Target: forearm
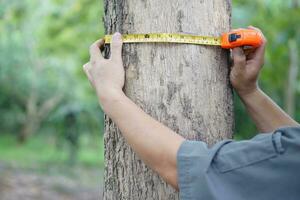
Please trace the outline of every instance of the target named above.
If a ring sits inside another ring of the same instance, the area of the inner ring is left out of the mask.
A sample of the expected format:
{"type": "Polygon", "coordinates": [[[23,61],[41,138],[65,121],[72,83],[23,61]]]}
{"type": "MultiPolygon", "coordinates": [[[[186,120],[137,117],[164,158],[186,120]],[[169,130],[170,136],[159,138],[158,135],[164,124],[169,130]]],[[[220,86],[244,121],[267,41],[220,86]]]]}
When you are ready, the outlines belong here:
{"type": "Polygon", "coordinates": [[[240,95],[240,96],[242,100],[245,105],[248,112],[255,123],[259,131],[264,132],[269,132],[273,131],[278,128],[284,126],[299,126],[299,124],[288,115],[261,90],[258,88],[251,93],[247,95],[240,95]]]}
{"type": "Polygon", "coordinates": [[[117,125],[127,142],[145,163],[151,168],[157,172],[169,183],[177,189],[176,155],[180,145],[185,139],[162,124],[152,118],[136,105],[123,93],[118,93],[112,98],[101,99],[100,103],[104,111],[117,125]]]}

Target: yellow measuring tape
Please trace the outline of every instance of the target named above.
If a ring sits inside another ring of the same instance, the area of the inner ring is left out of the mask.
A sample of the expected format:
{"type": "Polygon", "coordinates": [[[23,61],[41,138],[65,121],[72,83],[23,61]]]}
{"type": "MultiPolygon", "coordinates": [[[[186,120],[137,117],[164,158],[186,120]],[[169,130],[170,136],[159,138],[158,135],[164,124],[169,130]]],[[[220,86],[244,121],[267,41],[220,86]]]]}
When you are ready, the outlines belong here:
{"type": "MultiPolygon", "coordinates": [[[[221,45],[221,37],[204,36],[192,35],[188,34],[170,33],[150,33],[146,34],[124,34],[122,35],[122,39],[124,43],[179,43],[190,44],[209,45],[221,45]]],[[[106,44],[111,43],[112,37],[112,35],[106,35],[104,36],[105,42],[106,44]]]]}
{"type": "MultiPolygon", "coordinates": [[[[181,43],[188,44],[209,45],[213,45],[220,46],[223,48],[228,49],[242,46],[246,47],[250,46],[255,48],[260,46],[263,42],[263,37],[260,31],[250,29],[237,29],[228,33],[224,33],[219,37],[194,35],[177,33],[158,33],[136,34],[126,34],[122,35],[122,39],[124,43],[181,43]]],[[[105,43],[111,43],[112,35],[105,35],[104,40],[105,38],[105,43]]]]}

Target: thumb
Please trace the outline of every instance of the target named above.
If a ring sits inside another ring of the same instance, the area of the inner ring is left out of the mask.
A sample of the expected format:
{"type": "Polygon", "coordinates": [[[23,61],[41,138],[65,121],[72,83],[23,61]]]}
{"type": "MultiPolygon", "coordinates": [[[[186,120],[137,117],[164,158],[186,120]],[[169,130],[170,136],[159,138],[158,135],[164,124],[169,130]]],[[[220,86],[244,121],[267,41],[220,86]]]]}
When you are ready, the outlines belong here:
{"type": "Polygon", "coordinates": [[[233,48],[232,53],[232,54],[234,65],[233,67],[244,68],[246,64],[246,56],[243,49],[240,47],[235,47],[237,48],[233,48]]]}
{"type": "Polygon", "coordinates": [[[111,47],[111,58],[114,59],[121,59],[122,46],[123,42],[122,40],[122,36],[119,32],[115,32],[117,33],[113,34],[112,38],[111,47]]]}
{"type": "Polygon", "coordinates": [[[86,75],[87,76],[90,83],[94,88],[94,82],[92,77],[90,73],[91,66],[90,63],[87,63],[83,65],[83,69],[86,75]]]}

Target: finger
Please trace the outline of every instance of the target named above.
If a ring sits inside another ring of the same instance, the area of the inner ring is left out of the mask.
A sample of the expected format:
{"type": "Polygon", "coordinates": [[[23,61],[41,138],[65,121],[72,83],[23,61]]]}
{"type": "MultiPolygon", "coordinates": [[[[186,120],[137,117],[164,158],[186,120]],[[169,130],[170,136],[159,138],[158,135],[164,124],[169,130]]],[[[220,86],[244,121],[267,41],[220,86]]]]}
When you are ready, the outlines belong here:
{"type": "Polygon", "coordinates": [[[123,45],[122,36],[120,33],[116,32],[113,36],[112,38],[111,49],[111,59],[121,59],[122,45],[123,45]]]}
{"type": "Polygon", "coordinates": [[[248,26],[249,29],[255,30],[259,32],[261,34],[263,43],[265,46],[265,44],[267,41],[264,35],[260,29],[256,27],[252,26],[248,26]]]}
{"type": "Polygon", "coordinates": [[[261,45],[263,46],[259,46],[255,51],[253,54],[252,56],[251,54],[252,59],[257,61],[262,65],[264,62],[265,49],[265,45],[261,45]]]}
{"type": "Polygon", "coordinates": [[[248,57],[251,56],[251,53],[252,55],[255,50],[254,48],[250,48],[248,49],[244,49],[244,52],[246,56],[246,59],[250,58],[248,57]]]}
{"type": "Polygon", "coordinates": [[[90,63],[87,63],[83,65],[83,71],[86,73],[88,69],[88,64],[90,63]]]}
{"type": "Polygon", "coordinates": [[[236,32],[234,31],[244,30],[242,28],[238,28],[236,29],[231,29],[230,32],[236,32]]]}
{"type": "Polygon", "coordinates": [[[246,55],[246,60],[250,60],[254,58],[255,53],[256,49],[253,48],[252,51],[247,54],[246,55]]]}
{"type": "Polygon", "coordinates": [[[104,39],[100,39],[98,40],[91,45],[89,50],[90,54],[90,58],[91,60],[104,59],[101,53],[100,48],[101,47],[104,45],[104,39]]]}
{"type": "Polygon", "coordinates": [[[252,26],[248,26],[249,29],[255,30],[259,32],[261,34],[262,38],[262,43],[257,49],[256,47],[255,53],[254,51],[252,58],[253,56],[253,59],[257,60],[263,63],[264,57],[265,47],[267,43],[267,40],[262,32],[259,28],[252,26]]]}
{"type": "Polygon", "coordinates": [[[250,52],[247,54],[246,55],[246,60],[261,60],[264,56],[264,51],[266,51],[262,48],[258,47],[259,48],[252,48],[250,52]]]}
{"type": "Polygon", "coordinates": [[[91,66],[89,62],[83,65],[83,69],[85,73],[88,78],[89,81],[94,88],[94,86],[92,76],[91,77],[90,70],[91,66]]]}
{"type": "Polygon", "coordinates": [[[262,32],[259,28],[251,25],[247,27],[249,28],[247,29],[257,30],[255,31],[262,32]]]}
{"type": "Polygon", "coordinates": [[[246,63],[246,56],[242,48],[241,47],[237,47],[232,49],[232,58],[233,56],[234,67],[238,67],[239,69],[243,69],[245,67],[246,63]]]}
{"type": "Polygon", "coordinates": [[[90,68],[91,66],[89,62],[83,65],[83,69],[85,73],[88,77],[88,79],[91,79],[90,70],[90,68]]]}

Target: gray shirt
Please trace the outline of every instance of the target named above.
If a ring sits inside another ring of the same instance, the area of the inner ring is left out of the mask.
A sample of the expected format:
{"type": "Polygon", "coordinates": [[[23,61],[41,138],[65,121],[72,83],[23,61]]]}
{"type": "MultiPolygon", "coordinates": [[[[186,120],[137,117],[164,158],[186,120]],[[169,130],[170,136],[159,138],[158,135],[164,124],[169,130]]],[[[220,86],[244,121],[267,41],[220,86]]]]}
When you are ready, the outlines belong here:
{"type": "Polygon", "coordinates": [[[208,148],[204,142],[186,140],[180,147],[177,154],[177,164],[180,195],[180,200],[280,200],[300,200],[300,127],[285,127],[277,130],[272,133],[260,134],[249,140],[241,141],[225,140],[216,144],[212,148],[208,148]]]}

